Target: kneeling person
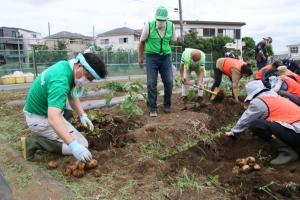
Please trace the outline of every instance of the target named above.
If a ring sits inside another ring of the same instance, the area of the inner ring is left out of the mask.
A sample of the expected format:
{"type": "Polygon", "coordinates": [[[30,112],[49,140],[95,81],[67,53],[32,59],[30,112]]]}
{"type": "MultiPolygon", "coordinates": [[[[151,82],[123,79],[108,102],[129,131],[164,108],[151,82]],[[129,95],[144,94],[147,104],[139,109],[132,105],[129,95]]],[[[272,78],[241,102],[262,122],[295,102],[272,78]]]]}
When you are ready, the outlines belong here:
{"type": "Polygon", "coordinates": [[[92,158],[91,154],[88,149],[88,143],[85,137],[72,126],[68,121],[64,119],[62,114],[65,109],[67,98],[73,110],[78,114],[83,125],[88,126],[93,131],[93,124],[84,111],[81,105],[79,98],[83,93],[85,84],[95,79],[98,80],[105,77],[107,73],[105,64],[94,54],[90,53],[84,54],[79,54],[75,59],[60,61],[48,68],[39,75],[32,84],[26,96],[26,104],[24,110],[27,124],[36,137],[29,138],[22,138],[23,155],[26,160],[32,160],[37,149],[43,149],[50,152],[66,155],[74,155],[77,159],[85,162],[92,158]]]}

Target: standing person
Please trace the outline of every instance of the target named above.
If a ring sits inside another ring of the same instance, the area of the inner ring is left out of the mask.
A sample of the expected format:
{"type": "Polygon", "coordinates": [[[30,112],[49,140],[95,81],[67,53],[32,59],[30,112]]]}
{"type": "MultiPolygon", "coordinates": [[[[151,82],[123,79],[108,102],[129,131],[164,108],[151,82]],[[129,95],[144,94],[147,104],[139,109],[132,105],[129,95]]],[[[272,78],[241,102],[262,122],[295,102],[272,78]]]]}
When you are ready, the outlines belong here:
{"type": "Polygon", "coordinates": [[[155,19],[146,24],[143,30],[140,41],[139,48],[139,52],[138,61],[141,67],[143,66],[143,54],[145,51],[146,57],[146,63],[147,83],[148,95],[150,106],[150,117],[157,117],[157,84],[158,72],[160,73],[162,81],[164,85],[164,111],[168,113],[171,112],[171,100],[173,84],[173,78],[171,56],[172,51],[170,45],[171,41],[176,39],[175,33],[175,29],[172,22],[168,20],[168,10],[163,6],[161,6],[156,9],[155,19]]]}
{"type": "Polygon", "coordinates": [[[222,81],[222,75],[223,73],[229,77],[232,82],[232,90],[233,96],[236,101],[236,102],[240,102],[238,96],[238,86],[239,80],[243,77],[248,77],[252,75],[252,72],[251,65],[241,60],[236,59],[232,58],[226,58],[219,58],[216,63],[216,67],[214,67],[214,73],[215,79],[211,89],[213,92],[215,88],[219,87],[222,81]]]}
{"type": "Polygon", "coordinates": [[[263,38],[263,40],[258,43],[255,48],[255,58],[257,62],[257,67],[259,71],[262,67],[263,67],[267,65],[268,59],[268,55],[269,57],[267,50],[267,46],[271,44],[272,42],[272,38],[270,37],[266,37],[268,38],[263,38]]]}
{"type": "Polygon", "coordinates": [[[275,92],[271,91],[263,85],[263,83],[259,80],[255,80],[246,84],[245,86],[247,94],[245,101],[250,103],[247,110],[243,114],[236,124],[229,132],[224,133],[230,137],[236,136],[243,132],[248,128],[256,135],[265,141],[270,143],[279,153],[277,157],[269,162],[273,165],[282,165],[297,160],[298,156],[296,152],[300,146],[300,107],[285,98],[280,96],[275,92]]]}
{"type": "Polygon", "coordinates": [[[39,75],[32,84],[26,96],[26,102],[24,110],[27,124],[36,137],[21,138],[23,155],[26,160],[32,160],[37,149],[43,149],[50,152],[66,155],[74,155],[75,158],[84,162],[90,160],[92,156],[88,149],[88,143],[85,137],[79,132],[64,118],[62,114],[65,109],[67,99],[73,109],[80,117],[80,121],[84,126],[88,126],[91,131],[94,128],[92,123],[82,108],[79,98],[83,93],[85,84],[95,79],[98,80],[105,77],[107,73],[105,64],[94,54],[89,53],[82,54],[78,54],[75,59],[60,61],[48,68],[39,75]]]}
{"type": "Polygon", "coordinates": [[[188,89],[189,91],[190,77],[191,73],[193,70],[196,74],[196,83],[199,87],[198,92],[198,96],[197,101],[200,105],[203,99],[203,90],[199,89],[203,86],[204,74],[205,66],[204,68],[205,60],[205,53],[198,49],[186,48],[182,55],[180,66],[180,74],[182,85],[182,94],[183,102],[186,103],[187,101],[188,89]]]}

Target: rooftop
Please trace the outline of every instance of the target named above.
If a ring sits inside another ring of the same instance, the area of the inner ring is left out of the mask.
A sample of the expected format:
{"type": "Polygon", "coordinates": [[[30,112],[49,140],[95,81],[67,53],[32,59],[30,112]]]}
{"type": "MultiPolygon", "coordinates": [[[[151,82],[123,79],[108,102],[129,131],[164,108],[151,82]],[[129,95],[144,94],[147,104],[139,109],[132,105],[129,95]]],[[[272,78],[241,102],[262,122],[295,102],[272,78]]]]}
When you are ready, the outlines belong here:
{"type": "MultiPolygon", "coordinates": [[[[244,22],[233,22],[217,21],[207,21],[191,20],[183,20],[183,24],[188,24],[205,25],[226,25],[231,26],[229,25],[238,26],[243,26],[247,24],[244,22]]],[[[175,24],[180,24],[180,21],[178,20],[170,20],[175,24]]]]}
{"type": "Polygon", "coordinates": [[[97,37],[113,36],[124,35],[139,35],[137,36],[141,35],[142,31],[143,30],[137,29],[139,30],[135,30],[127,27],[123,27],[119,28],[116,28],[111,30],[97,35],[97,37]]]}
{"type": "Polygon", "coordinates": [[[83,35],[78,33],[74,33],[66,31],[62,31],[57,33],[56,33],[49,36],[45,37],[45,39],[79,39],[90,40],[94,39],[92,37],[83,35]]]}

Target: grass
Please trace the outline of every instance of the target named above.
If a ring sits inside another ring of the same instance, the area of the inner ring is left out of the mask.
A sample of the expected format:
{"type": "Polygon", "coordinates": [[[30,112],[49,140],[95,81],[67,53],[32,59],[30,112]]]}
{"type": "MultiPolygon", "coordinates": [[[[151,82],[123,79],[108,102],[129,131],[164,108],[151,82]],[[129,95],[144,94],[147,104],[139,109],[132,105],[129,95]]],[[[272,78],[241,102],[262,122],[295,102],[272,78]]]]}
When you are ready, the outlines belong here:
{"type": "Polygon", "coordinates": [[[176,181],[173,185],[173,186],[175,189],[180,191],[180,193],[181,193],[186,190],[192,189],[193,190],[197,190],[195,191],[199,192],[203,190],[203,186],[200,182],[196,177],[194,174],[190,175],[188,173],[186,168],[183,168],[182,172],[181,173],[177,178],[176,176],[176,181]]]}
{"type": "Polygon", "coordinates": [[[167,148],[165,144],[161,141],[160,140],[156,141],[150,140],[146,145],[142,145],[140,148],[141,152],[148,157],[157,159],[162,160],[164,160],[175,155],[176,153],[176,152],[167,148]]]}

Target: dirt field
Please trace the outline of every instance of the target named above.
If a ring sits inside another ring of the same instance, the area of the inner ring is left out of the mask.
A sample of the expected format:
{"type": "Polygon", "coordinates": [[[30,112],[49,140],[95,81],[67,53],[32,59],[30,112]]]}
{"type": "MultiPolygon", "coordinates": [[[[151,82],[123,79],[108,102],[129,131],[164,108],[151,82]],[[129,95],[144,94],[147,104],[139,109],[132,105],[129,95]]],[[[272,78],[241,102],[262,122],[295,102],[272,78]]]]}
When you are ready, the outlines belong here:
{"type": "MultiPolygon", "coordinates": [[[[94,158],[98,161],[98,168],[102,174],[98,179],[92,176],[93,170],[87,172],[83,178],[68,177],[62,176],[62,171],[67,164],[76,162],[73,157],[61,157],[48,154],[44,152],[39,152],[35,161],[32,165],[46,166],[48,161],[56,160],[60,166],[56,169],[50,170],[43,169],[52,175],[54,179],[67,186],[71,193],[69,199],[191,199],[300,199],[300,175],[299,171],[300,163],[296,162],[282,167],[272,167],[267,162],[275,155],[270,146],[248,132],[244,133],[240,138],[234,140],[221,136],[224,132],[230,129],[243,112],[243,108],[228,98],[224,100],[222,104],[211,104],[198,108],[191,102],[184,111],[178,96],[174,96],[172,113],[168,114],[163,113],[160,105],[159,110],[159,115],[156,119],[148,117],[146,108],[141,104],[145,112],[144,116],[136,116],[129,119],[124,118],[116,107],[90,111],[90,115],[95,115],[94,123],[100,134],[88,133],[87,137],[90,143],[90,148],[94,158]],[[254,156],[261,167],[261,171],[254,171],[247,174],[243,173],[232,173],[236,159],[254,156]]],[[[6,116],[11,114],[10,109],[6,109],[6,116]]],[[[84,130],[82,126],[77,128],[84,130]]]]}

